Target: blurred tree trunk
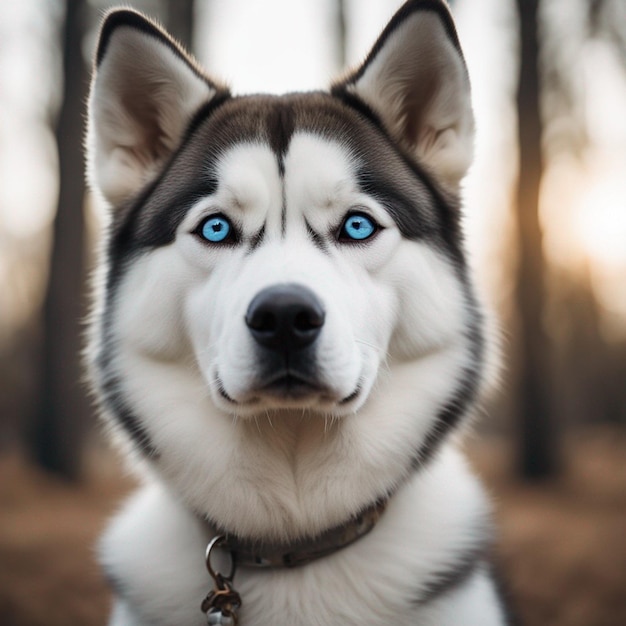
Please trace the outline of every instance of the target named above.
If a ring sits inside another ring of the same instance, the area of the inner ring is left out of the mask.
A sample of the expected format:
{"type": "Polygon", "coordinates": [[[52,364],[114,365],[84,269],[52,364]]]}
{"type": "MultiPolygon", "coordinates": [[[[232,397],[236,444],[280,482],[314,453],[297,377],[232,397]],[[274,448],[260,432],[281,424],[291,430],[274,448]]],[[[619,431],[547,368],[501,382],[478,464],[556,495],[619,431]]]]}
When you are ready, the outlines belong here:
{"type": "Polygon", "coordinates": [[[520,25],[520,76],[517,96],[519,157],[519,175],[517,191],[517,217],[519,258],[516,291],[520,364],[517,408],[519,412],[520,435],[519,468],[523,477],[530,480],[550,477],[557,471],[557,457],[555,423],[550,400],[551,385],[550,376],[551,351],[543,322],[545,310],[544,280],[545,276],[545,260],[543,255],[542,234],[538,210],[540,185],[543,170],[538,41],[538,0],[516,0],[520,25]]]}
{"type": "Polygon", "coordinates": [[[336,64],[339,71],[344,71],[347,63],[347,38],[346,15],[346,4],[345,0],[336,0],[335,9],[336,36],[337,50],[336,64]]]}
{"type": "Polygon", "coordinates": [[[168,28],[173,36],[184,45],[187,50],[193,51],[194,4],[194,0],[170,0],[168,3],[168,28]]]}
{"type": "Polygon", "coordinates": [[[86,94],[87,77],[82,52],[84,0],[67,0],[62,52],[63,58],[64,85],[56,133],[59,156],[59,190],[58,207],[53,227],[53,238],[48,282],[43,311],[43,344],[42,369],[37,411],[33,432],[32,449],[35,461],[45,469],[71,479],[80,477],[81,447],[85,423],[89,410],[81,382],[80,351],[80,320],[83,313],[83,297],[84,220],[83,216],[84,180],[82,152],[83,116],[86,94]]]}

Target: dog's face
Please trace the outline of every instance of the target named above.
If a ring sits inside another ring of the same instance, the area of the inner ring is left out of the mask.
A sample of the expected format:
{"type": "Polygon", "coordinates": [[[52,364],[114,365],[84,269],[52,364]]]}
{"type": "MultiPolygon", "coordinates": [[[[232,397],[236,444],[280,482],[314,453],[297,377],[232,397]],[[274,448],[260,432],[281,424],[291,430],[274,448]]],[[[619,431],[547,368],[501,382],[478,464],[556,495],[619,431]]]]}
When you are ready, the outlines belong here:
{"type": "Polygon", "coordinates": [[[158,232],[176,206],[178,212],[170,242],[145,256],[146,267],[121,299],[128,338],[157,359],[167,358],[168,348],[191,350],[215,405],[227,413],[245,417],[280,408],[307,409],[335,416],[356,411],[366,401],[384,360],[413,360],[451,342],[463,332],[463,304],[451,261],[445,258],[441,236],[442,220],[430,191],[376,129],[330,97],[323,95],[244,99],[224,104],[189,141],[155,190],[139,220],[139,229],[158,232]],[[284,151],[275,149],[275,118],[286,120],[293,132],[283,137],[284,151]],[[185,156],[204,153],[199,161],[185,156]],[[155,279],[148,287],[146,273],[155,279]],[[405,238],[403,229],[418,240],[405,238]],[[204,182],[207,191],[196,190],[204,182]]]}
{"type": "MultiPolygon", "coordinates": [[[[331,474],[346,473],[347,487],[359,485],[357,496],[337,490],[333,512],[340,519],[342,506],[352,510],[391,489],[457,419],[476,392],[480,354],[479,321],[467,277],[460,239],[456,195],[471,155],[472,123],[467,76],[449,15],[443,3],[408,2],[390,23],[362,67],[327,93],[235,98],[201,72],[162,31],[133,12],[112,12],[103,26],[90,102],[90,171],[92,184],[112,211],[104,291],[92,343],[95,378],[111,413],[200,510],[216,464],[236,468],[240,480],[253,443],[265,445],[259,421],[267,419],[275,433],[296,431],[303,418],[324,427],[306,426],[308,447],[302,458],[313,482],[323,476],[313,467],[322,462],[331,474]],[[338,434],[327,434],[329,416],[338,434]],[[252,435],[244,423],[257,423],[252,435]]],[[[254,521],[239,522],[235,506],[222,522],[243,532],[254,532],[254,521]]],[[[264,460],[258,459],[249,468],[263,479],[264,460]]]]}

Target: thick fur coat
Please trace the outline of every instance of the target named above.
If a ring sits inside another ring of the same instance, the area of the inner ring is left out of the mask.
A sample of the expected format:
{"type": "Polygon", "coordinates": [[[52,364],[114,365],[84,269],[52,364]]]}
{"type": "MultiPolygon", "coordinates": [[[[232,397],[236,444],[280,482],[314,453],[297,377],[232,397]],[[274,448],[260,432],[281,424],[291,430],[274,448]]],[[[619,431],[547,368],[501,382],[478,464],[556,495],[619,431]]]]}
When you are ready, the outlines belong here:
{"type": "Polygon", "coordinates": [[[486,496],[454,445],[453,434],[470,417],[483,383],[486,345],[482,310],[474,293],[461,237],[459,188],[472,156],[473,123],[468,76],[449,10],[440,0],[410,0],[395,15],[362,65],[325,91],[281,96],[231,96],[155,24],[131,10],[114,11],[104,18],[89,103],[89,181],[109,217],[103,242],[89,346],[90,373],[106,419],[143,474],[146,483],[113,520],[100,543],[101,561],[116,594],[112,626],[199,625],[207,622],[199,607],[211,583],[204,562],[204,548],[218,528],[255,543],[287,546],[351,521],[375,501],[388,501],[385,512],[370,533],[335,553],[298,568],[253,569],[239,566],[234,583],[242,597],[241,626],[416,625],[431,626],[502,626],[507,619],[489,571],[490,511],[486,496]]]}

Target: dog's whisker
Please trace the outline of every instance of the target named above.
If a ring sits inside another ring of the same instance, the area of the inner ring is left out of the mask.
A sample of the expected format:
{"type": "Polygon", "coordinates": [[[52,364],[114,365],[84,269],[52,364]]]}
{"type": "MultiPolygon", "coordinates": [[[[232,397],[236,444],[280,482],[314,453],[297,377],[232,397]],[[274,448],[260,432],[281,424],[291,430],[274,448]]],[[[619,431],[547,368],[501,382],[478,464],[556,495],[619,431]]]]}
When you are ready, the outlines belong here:
{"type": "Polygon", "coordinates": [[[370,347],[376,351],[385,355],[386,356],[388,356],[388,353],[380,347],[374,344],[358,338],[355,338],[355,342],[366,346],[370,347]]]}

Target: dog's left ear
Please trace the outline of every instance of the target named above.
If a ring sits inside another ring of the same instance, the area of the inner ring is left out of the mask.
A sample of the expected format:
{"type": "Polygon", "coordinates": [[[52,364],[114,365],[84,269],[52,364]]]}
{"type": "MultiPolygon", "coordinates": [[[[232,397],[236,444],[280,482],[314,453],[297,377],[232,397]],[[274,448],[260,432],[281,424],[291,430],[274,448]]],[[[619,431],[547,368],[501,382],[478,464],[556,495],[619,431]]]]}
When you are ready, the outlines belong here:
{"type": "Polygon", "coordinates": [[[468,75],[451,15],[443,0],[410,0],[394,15],[360,68],[333,86],[332,93],[348,101],[355,97],[367,106],[381,121],[388,133],[412,156],[429,170],[447,187],[456,191],[472,160],[474,128],[468,75]]]}
{"type": "Polygon", "coordinates": [[[87,140],[90,182],[113,208],[126,202],[154,179],[180,144],[193,117],[200,108],[228,95],[228,91],[203,74],[194,60],[159,26],[139,13],[129,9],[113,10],[105,17],[101,29],[89,102],[89,127],[87,140]]]}

